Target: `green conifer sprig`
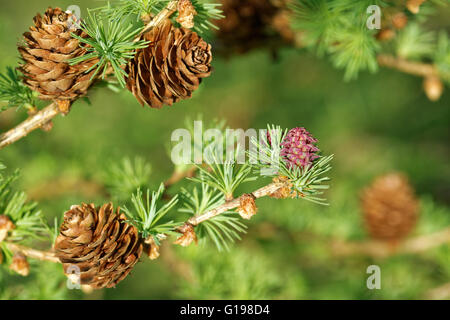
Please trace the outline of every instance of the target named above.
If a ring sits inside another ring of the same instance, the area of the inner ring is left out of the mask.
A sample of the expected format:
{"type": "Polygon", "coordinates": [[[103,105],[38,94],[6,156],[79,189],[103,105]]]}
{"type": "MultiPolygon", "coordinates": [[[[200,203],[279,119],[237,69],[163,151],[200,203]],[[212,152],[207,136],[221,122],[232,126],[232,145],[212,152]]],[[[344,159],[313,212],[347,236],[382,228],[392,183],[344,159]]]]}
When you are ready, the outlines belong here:
{"type": "Polygon", "coordinates": [[[115,76],[122,87],[125,87],[127,74],[122,68],[128,61],[134,57],[136,50],[147,46],[149,42],[145,41],[135,41],[135,37],[141,32],[143,28],[129,23],[126,19],[114,20],[105,17],[89,9],[88,14],[88,18],[81,23],[81,28],[89,37],[85,38],[72,34],[73,37],[79,40],[81,44],[85,44],[89,46],[87,49],[88,53],[70,60],[70,64],[73,65],[95,58],[100,60],[86,72],[95,71],[90,79],[98,75],[104,80],[108,74],[108,68],[112,67],[115,76]]]}
{"type": "Polygon", "coordinates": [[[328,46],[332,42],[339,18],[340,11],[332,10],[330,3],[326,1],[315,0],[311,1],[302,1],[298,0],[289,5],[293,13],[292,26],[294,30],[306,31],[303,37],[303,41],[306,46],[310,48],[314,48],[317,52],[319,56],[323,56],[327,51],[328,46]]]}
{"type": "Polygon", "coordinates": [[[107,5],[94,9],[94,10],[104,17],[108,17],[110,19],[114,21],[120,21],[125,18],[132,17],[136,21],[140,21],[143,16],[147,15],[151,15],[158,12],[163,9],[168,2],[164,0],[114,0],[112,1],[107,1],[107,5]]]}
{"type": "Polygon", "coordinates": [[[208,0],[192,0],[192,3],[196,10],[197,14],[194,18],[194,30],[199,33],[203,33],[205,30],[216,29],[217,31],[218,27],[210,20],[218,20],[224,18],[223,11],[219,8],[223,5],[220,3],[214,3],[208,0]]]}
{"type": "Polygon", "coordinates": [[[137,157],[132,160],[129,158],[124,158],[119,162],[113,162],[105,169],[104,178],[106,187],[113,197],[119,200],[124,200],[129,198],[132,193],[139,189],[147,189],[152,171],[152,166],[141,157],[137,157]]]}
{"type": "Polygon", "coordinates": [[[44,222],[41,211],[37,209],[37,203],[33,202],[27,202],[27,195],[23,192],[14,192],[8,198],[7,204],[3,209],[3,214],[9,216],[16,227],[11,231],[11,235],[7,237],[9,241],[20,242],[28,242],[33,239],[44,240],[48,238],[48,228],[44,222]]]}
{"type": "Polygon", "coordinates": [[[345,70],[344,80],[348,80],[355,79],[360,71],[367,70],[373,73],[378,69],[376,54],[379,50],[380,47],[375,38],[373,32],[368,31],[364,23],[364,19],[360,19],[361,23],[356,23],[353,21],[346,21],[342,23],[343,28],[341,32],[335,34],[333,38],[335,42],[335,45],[330,46],[328,51],[331,55],[331,60],[336,68],[345,70]]]}
{"type": "Polygon", "coordinates": [[[6,261],[10,261],[12,254],[6,243],[14,243],[24,245],[29,245],[34,241],[51,241],[51,233],[50,228],[45,221],[41,211],[37,207],[37,203],[27,201],[27,195],[23,192],[14,190],[11,184],[19,178],[19,172],[17,169],[13,174],[6,176],[1,175],[1,171],[5,169],[4,165],[0,163],[0,213],[7,216],[15,226],[9,233],[5,241],[0,242],[0,253],[3,253],[6,261]]]}
{"type": "Polygon", "coordinates": [[[35,104],[35,100],[36,96],[31,89],[24,85],[18,72],[15,68],[7,67],[5,73],[0,74],[0,102],[6,102],[7,105],[0,107],[0,112],[12,107],[16,107],[20,108],[23,107],[32,108],[35,104]]]}
{"type": "Polygon", "coordinates": [[[435,52],[434,58],[437,69],[443,80],[450,84],[450,40],[447,33],[443,30],[438,36],[438,40],[435,52]]]}
{"type": "Polygon", "coordinates": [[[190,180],[201,183],[205,183],[213,188],[221,191],[227,200],[232,199],[235,190],[243,183],[256,180],[257,176],[252,176],[252,166],[247,162],[239,165],[236,160],[239,153],[239,144],[236,148],[232,159],[223,158],[223,149],[216,144],[210,144],[207,148],[205,153],[208,157],[205,166],[201,165],[196,165],[197,168],[202,174],[197,177],[190,178],[190,180]]]}
{"type": "Polygon", "coordinates": [[[288,175],[287,176],[293,185],[293,191],[297,191],[297,198],[301,198],[322,205],[328,205],[327,200],[321,197],[323,190],[329,189],[329,185],[323,184],[331,179],[324,175],[331,170],[330,162],[332,161],[334,155],[323,157],[315,160],[314,164],[310,167],[304,168],[287,169],[283,163],[280,172],[288,175]]]}
{"type": "MultiPolygon", "coordinates": [[[[19,176],[19,172],[17,169],[13,174],[6,177],[0,176],[0,213],[9,217],[15,226],[8,237],[8,241],[12,241],[24,244],[26,244],[34,240],[46,240],[49,236],[48,227],[43,219],[42,212],[37,209],[37,203],[27,201],[27,195],[23,192],[14,190],[11,185],[19,176]]],[[[0,170],[5,168],[2,164],[0,170]]]]}
{"type": "MultiPolygon", "coordinates": [[[[227,212],[203,222],[196,227],[196,233],[202,243],[207,239],[211,239],[219,251],[229,250],[231,244],[237,240],[241,240],[240,234],[246,233],[246,225],[240,219],[235,212],[227,212]]],[[[209,211],[225,203],[225,199],[224,194],[213,189],[207,183],[201,183],[200,190],[196,187],[190,192],[183,188],[181,192],[180,198],[183,205],[179,211],[188,214],[193,217],[209,211]]]]}
{"type": "Polygon", "coordinates": [[[145,239],[151,236],[155,242],[159,245],[159,235],[164,234],[175,234],[175,228],[182,224],[171,221],[161,221],[178,202],[178,195],[174,196],[169,202],[162,204],[161,200],[164,193],[164,184],[161,184],[158,190],[151,192],[148,188],[144,197],[142,192],[139,188],[136,193],[132,195],[131,201],[133,206],[130,210],[125,206],[122,210],[129,220],[128,222],[135,226],[145,239]]]}
{"type": "Polygon", "coordinates": [[[396,54],[400,57],[407,59],[415,59],[419,60],[424,58],[428,58],[432,56],[435,50],[435,46],[436,40],[435,33],[431,31],[425,31],[419,24],[415,23],[409,23],[399,34],[396,39],[396,54]]]}
{"type": "Polygon", "coordinates": [[[368,16],[366,12],[368,5],[377,4],[381,6],[385,5],[383,1],[371,2],[370,4],[366,1],[357,2],[353,1],[341,0],[336,1],[318,0],[307,1],[305,0],[296,0],[290,6],[293,12],[292,27],[296,30],[300,30],[305,33],[305,43],[307,47],[316,51],[321,56],[325,54],[329,55],[336,68],[345,69],[344,79],[348,80],[353,79],[363,70],[376,71],[377,67],[376,54],[380,47],[374,38],[375,31],[367,28],[366,23],[368,16]]]}

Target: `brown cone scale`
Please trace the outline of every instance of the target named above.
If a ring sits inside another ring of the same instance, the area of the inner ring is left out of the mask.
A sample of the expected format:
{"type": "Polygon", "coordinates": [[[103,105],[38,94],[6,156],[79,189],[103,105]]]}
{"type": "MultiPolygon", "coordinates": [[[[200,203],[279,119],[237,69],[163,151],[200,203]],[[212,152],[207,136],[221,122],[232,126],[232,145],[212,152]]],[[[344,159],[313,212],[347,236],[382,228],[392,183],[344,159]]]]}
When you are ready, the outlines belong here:
{"type": "Polygon", "coordinates": [[[80,206],[74,206],[64,214],[64,221],[60,229],[60,233],[56,240],[54,248],[57,256],[63,264],[64,270],[67,275],[79,273],[80,284],[89,285],[95,289],[113,287],[127,276],[139,259],[143,249],[141,240],[135,227],[126,223],[124,216],[119,213],[119,208],[115,212],[111,203],[98,208],[93,205],[84,204],[80,206]]]}
{"type": "Polygon", "coordinates": [[[376,178],[372,185],[364,190],[362,197],[362,205],[366,227],[373,238],[387,241],[396,242],[407,236],[412,230],[416,223],[418,215],[418,202],[415,197],[413,190],[405,176],[397,173],[392,173],[376,178]]]}
{"type": "Polygon", "coordinates": [[[72,37],[71,32],[81,37],[88,37],[82,30],[76,28],[74,23],[68,23],[73,19],[72,14],[66,13],[59,8],[48,8],[43,16],[37,14],[34,18],[34,26],[31,26],[29,32],[24,33],[25,44],[18,48],[24,62],[19,69],[24,75],[24,82],[30,89],[39,93],[42,100],[74,100],[86,94],[89,87],[92,83],[90,80],[94,71],[86,73],[99,60],[93,59],[89,60],[76,65],[70,66],[68,62],[70,59],[81,56],[87,53],[86,48],[81,46],[78,40],[72,37]]]}
{"type": "Polygon", "coordinates": [[[170,21],[166,20],[160,25],[143,35],[142,40],[150,41],[149,47],[137,50],[135,57],[130,61],[125,70],[128,75],[127,82],[127,87],[142,105],[146,104],[153,108],[161,108],[165,105],[171,105],[181,100],[190,98],[192,94],[199,86],[203,78],[208,77],[212,70],[211,63],[212,59],[211,46],[207,43],[194,32],[184,28],[175,28],[170,21]]]}

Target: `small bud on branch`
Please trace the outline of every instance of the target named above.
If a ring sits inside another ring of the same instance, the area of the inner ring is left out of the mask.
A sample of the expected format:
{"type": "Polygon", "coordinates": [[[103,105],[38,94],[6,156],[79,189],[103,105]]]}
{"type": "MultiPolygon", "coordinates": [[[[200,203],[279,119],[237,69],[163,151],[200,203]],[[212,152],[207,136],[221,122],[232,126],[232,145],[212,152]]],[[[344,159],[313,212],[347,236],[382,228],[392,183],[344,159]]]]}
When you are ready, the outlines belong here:
{"type": "Polygon", "coordinates": [[[28,262],[26,256],[20,253],[15,253],[12,259],[12,263],[10,264],[9,268],[17,273],[22,276],[28,276],[30,271],[30,267],[28,262]]]}
{"type": "Polygon", "coordinates": [[[0,215],[0,242],[1,242],[6,239],[8,232],[13,229],[15,227],[13,223],[9,218],[8,216],[4,215],[0,215]]]}
{"type": "Polygon", "coordinates": [[[442,82],[439,78],[440,77],[433,76],[429,76],[424,78],[423,87],[425,92],[427,96],[430,101],[438,101],[441,96],[444,90],[444,86],[442,82]]]}
{"type": "Polygon", "coordinates": [[[419,13],[420,10],[420,6],[427,0],[408,0],[406,4],[406,6],[411,13],[415,14],[419,13]]]}
{"type": "Polygon", "coordinates": [[[194,18],[197,13],[195,9],[190,0],[179,0],[178,5],[178,10],[179,14],[177,19],[175,20],[184,28],[190,29],[194,27],[194,18]]]}
{"type": "Polygon", "coordinates": [[[184,247],[188,246],[193,242],[197,243],[197,238],[193,225],[188,222],[185,223],[185,224],[177,229],[178,232],[182,233],[182,237],[181,235],[174,243],[180,245],[184,247]]]}
{"type": "Polygon", "coordinates": [[[160,246],[156,244],[152,236],[151,236],[144,240],[144,252],[148,255],[149,259],[153,260],[157,259],[160,255],[159,248],[160,250],[160,246]]]}
{"type": "Polygon", "coordinates": [[[237,211],[242,218],[248,220],[252,218],[257,212],[257,208],[255,202],[255,197],[251,194],[243,194],[240,198],[240,204],[237,210],[237,211]]]}

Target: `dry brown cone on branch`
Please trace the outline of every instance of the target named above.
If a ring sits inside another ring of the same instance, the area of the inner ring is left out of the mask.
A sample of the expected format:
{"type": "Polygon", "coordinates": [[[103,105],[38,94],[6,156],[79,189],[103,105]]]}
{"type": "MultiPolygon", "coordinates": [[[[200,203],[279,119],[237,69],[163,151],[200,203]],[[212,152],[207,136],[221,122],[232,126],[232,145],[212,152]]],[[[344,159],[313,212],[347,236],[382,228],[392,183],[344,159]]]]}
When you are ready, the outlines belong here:
{"type": "Polygon", "coordinates": [[[190,0],[179,0],[178,3],[177,9],[179,14],[177,19],[176,20],[182,27],[190,29],[194,27],[194,18],[197,13],[195,9],[195,8],[190,0]]]}
{"type": "Polygon", "coordinates": [[[276,183],[284,183],[284,186],[280,188],[275,192],[269,195],[271,198],[280,199],[292,198],[296,198],[300,195],[297,191],[293,190],[293,186],[291,182],[289,182],[288,178],[284,176],[279,176],[274,178],[273,177],[273,182],[276,183]]]}
{"type": "Polygon", "coordinates": [[[415,14],[417,14],[420,10],[420,6],[427,0],[407,0],[406,5],[409,11],[415,14]]]}
{"type": "MultiPolygon", "coordinates": [[[[14,224],[13,223],[8,216],[4,215],[0,215],[0,243],[7,238],[9,232],[15,228],[14,224]]],[[[3,262],[3,256],[1,248],[0,250],[0,264],[4,263],[3,262]]]]}
{"type": "Polygon", "coordinates": [[[37,14],[34,18],[34,26],[31,27],[29,32],[24,33],[25,44],[18,48],[24,62],[19,69],[24,75],[24,83],[34,91],[38,92],[42,100],[67,100],[72,101],[86,94],[89,87],[92,83],[90,80],[95,71],[87,72],[91,67],[97,63],[97,59],[92,59],[70,67],[68,60],[86,54],[86,48],[80,45],[79,41],[71,36],[71,32],[81,37],[88,37],[85,33],[77,27],[75,16],[69,13],[64,12],[59,8],[48,8],[43,16],[37,14]]]}
{"type": "Polygon", "coordinates": [[[371,185],[363,191],[362,198],[362,206],[366,226],[371,236],[376,239],[381,240],[388,241],[394,244],[406,237],[412,230],[416,223],[418,216],[418,202],[415,196],[412,188],[407,179],[404,175],[397,173],[391,173],[377,178],[371,185]]]}
{"type": "Polygon", "coordinates": [[[242,54],[259,47],[266,47],[273,42],[279,43],[284,42],[291,43],[294,39],[295,35],[290,27],[290,23],[286,8],[288,0],[221,0],[224,18],[216,21],[215,23],[219,29],[216,32],[218,43],[216,48],[220,54],[231,55],[235,53],[242,54]]]}
{"type": "Polygon", "coordinates": [[[4,215],[0,215],[0,242],[1,242],[7,237],[8,233],[9,232],[15,228],[15,227],[13,223],[8,216],[4,215]]]}
{"type": "Polygon", "coordinates": [[[441,80],[437,76],[433,75],[426,77],[423,82],[423,87],[426,94],[429,100],[434,102],[435,101],[439,100],[444,90],[444,86],[441,80]]]}
{"type": "Polygon", "coordinates": [[[198,240],[195,231],[194,226],[189,223],[185,223],[185,224],[180,227],[179,227],[177,231],[182,234],[174,243],[182,246],[185,247],[189,246],[193,241],[197,244],[198,240]]]}
{"type": "Polygon", "coordinates": [[[15,253],[12,259],[12,261],[9,267],[10,269],[11,270],[17,273],[22,276],[28,276],[30,271],[30,266],[27,260],[26,256],[20,253],[15,253]]]}
{"type": "Polygon", "coordinates": [[[240,198],[240,204],[238,208],[237,207],[237,211],[242,218],[245,219],[249,220],[250,219],[257,213],[257,209],[258,209],[255,202],[255,197],[251,194],[243,194],[240,198]]]}
{"type": "Polygon", "coordinates": [[[148,255],[149,259],[153,260],[157,259],[160,255],[160,248],[159,244],[158,246],[151,235],[149,238],[145,239],[143,247],[144,252],[148,255]]]}
{"type": "Polygon", "coordinates": [[[125,222],[126,218],[117,211],[114,211],[112,204],[106,204],[99,208],[92,205],[84,204],[80,206],[74,206],[65,213],[59,236],[57,237],[54,248],[57,256],[63,264],[65,273],[69,275],[79,273],[80,284],[89,285],[95,289],[113,287],[126,277],[140,258],[143,248],[137,229],[133,226],[125,222]]]}
{"type": "Polygon", "coordinates": [[[135,57],[130,61],[125,70],[128,75],[127,82],[127,87],[142,105],[146,104],[153,108],[161,108],[165,105],[171,105],[181,100],[190,98],[192,94],[199,86],[203,78],[208,77],[212,70],[211,63],[212,59],[211,46],[207,43],[194,32],[184,28],[175,28],[169,20],[165,20],[161,25],[154,28],[142,36],[142,40],[150,41],[149,47],[137,50],[135,57]]]}

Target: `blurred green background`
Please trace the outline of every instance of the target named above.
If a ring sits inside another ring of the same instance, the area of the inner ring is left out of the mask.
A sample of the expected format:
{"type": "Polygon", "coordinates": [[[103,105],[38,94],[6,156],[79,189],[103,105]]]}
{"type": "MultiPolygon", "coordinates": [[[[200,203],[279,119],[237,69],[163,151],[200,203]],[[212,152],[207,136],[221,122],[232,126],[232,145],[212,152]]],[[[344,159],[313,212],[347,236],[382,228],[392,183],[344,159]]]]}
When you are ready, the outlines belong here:
{"type": "MultiPolygon", "coordinates": [[[[450,247],[443,246],[415,255],[398,255],[384,259],[358,257],[334,258],[329,250],[332,239],[364,240],[368,237],[363,227],[359,205],[359,191],[376,176],[391,171],[402,171],[408,175],[421,200],[421,217],[413,235],[432,233],[450,225],[449,194],[450,168],[448,163],[450,96],[448,89],[437,103],[429,102],[422,90],[422,79],[389,70],[381,70],[376,74],[362,73],[356,81],[344,83],[342,72],[334,69],[326,62],[305,51],[281,48],[279,60],[274,61],[267,52],[258,51],[226,61],[216,58],[213,63],[215,70],[190,100],[159,110],[141,107],[129,92],[113,93],[104,88],[95,89],[89,95],[92,105],[77,101],[67,118],[58,117],[50,134],[36,130],[26,138],[0,151],[0,159],[10,171],[20,167],[22,174],[17,186],[39,201],[40,206],[50,221],[56,216],[60,217],[71,205],[86,201],[100,204],[107,199],[91,185],[101,181],[105,166],[124,157],[142,156],[153,165],[152,184],[157,185],[171,175],[173,168],[166,150],[172,130],[183,127],[187,115],[194,119],[201,112],[205,119],[226,119],[231,128],[264,128],[268,122],[286,127],[304,126],[319,139],[319,145],[325,154],[334,154],[331,189],[327,194],[331,206],[323,207],[296,200],[258,199],[259,212],[249,224],[249,233],[227,253],[219,252],[212,246],[171,247],[164,249],[160,260],[140,262],[131,275],[114,289],[104,290],[87,295],[65,289],[64,285],[53,284],[56,289],[30,289],[19,276],[4,276],[20,289],[9,298],[164,299],[220,299],[398,299],[424,298],[430,290],[450,281],[450,247]],[[368,290],[366,286],[366,267],[372,264],[380,265],[382,274],[382,290],[368,290]]],[[[68,7],[74,3],[82,8],[98,6],[97,1],[0,1],[0,69],[18,62],[16,45],[21,39],[21,34],[31,25],[33,16],[48,6],[68,7]]],[[[0,132],[5,131],[26,117],[26,112],[13,110],[0,115],[0,132]]],[[[449,10],[443,10],[432,24],[450,29],[449,10]]],[[[63,272],[56,266],[48,266],[56,275],[63,272]]],[[[254,186],[248,185],[246,191],[251,191],[254,186]]]]}

